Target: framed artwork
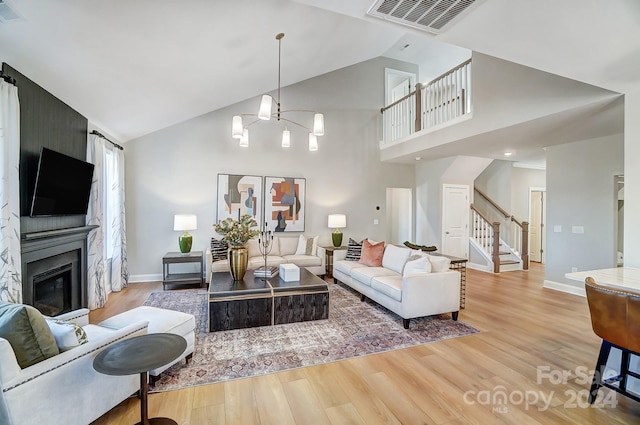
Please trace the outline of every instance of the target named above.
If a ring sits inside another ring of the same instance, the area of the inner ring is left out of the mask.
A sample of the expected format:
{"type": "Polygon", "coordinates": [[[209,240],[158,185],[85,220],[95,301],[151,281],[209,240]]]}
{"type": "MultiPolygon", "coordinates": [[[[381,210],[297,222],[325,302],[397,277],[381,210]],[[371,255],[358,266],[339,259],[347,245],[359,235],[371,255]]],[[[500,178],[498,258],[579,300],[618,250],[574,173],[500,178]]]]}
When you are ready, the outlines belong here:
{"type": "Polygon", "coordinates": [[[263,203],[262,199],[263,193],[263,181],[262,176],[244,175],[217,174],[217,220],[218,222],[229,217],[236,219],[245,214],[251,215],[257,222],[260,227],[263,220],[262,215],[263,203]]]}
{"type": "Polygon", "coordinates": [[[270,229],[276,232],[303,232],[305,229],[305,218],[306,199],[305,195],[306,189],[306,180],[302,178],[274,177],[265,177],[265,219],[270,229]]]}

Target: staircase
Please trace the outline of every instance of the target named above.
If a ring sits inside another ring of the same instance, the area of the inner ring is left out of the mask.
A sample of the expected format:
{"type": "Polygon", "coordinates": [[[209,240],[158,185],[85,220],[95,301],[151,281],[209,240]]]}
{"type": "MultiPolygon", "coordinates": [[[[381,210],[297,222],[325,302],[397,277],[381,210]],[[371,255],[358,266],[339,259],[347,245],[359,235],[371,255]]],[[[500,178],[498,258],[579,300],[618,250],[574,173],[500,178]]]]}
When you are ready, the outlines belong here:
{"type": "Polygon", "coordinates": [[[475,192],[481,196],[498,214],[502,216],[503,220],[492,220],[475,205],[471,204],[471,219],[472,223],[470,239],[470,247],[474,248],[488,263],[487,271],[493,271],[493,273],[499,273],[503,271],[522,270],[528,270],[529,263],[528,248],[528,222],[520,222],[502,208],[479,189],[474,188],[475,192]]]}

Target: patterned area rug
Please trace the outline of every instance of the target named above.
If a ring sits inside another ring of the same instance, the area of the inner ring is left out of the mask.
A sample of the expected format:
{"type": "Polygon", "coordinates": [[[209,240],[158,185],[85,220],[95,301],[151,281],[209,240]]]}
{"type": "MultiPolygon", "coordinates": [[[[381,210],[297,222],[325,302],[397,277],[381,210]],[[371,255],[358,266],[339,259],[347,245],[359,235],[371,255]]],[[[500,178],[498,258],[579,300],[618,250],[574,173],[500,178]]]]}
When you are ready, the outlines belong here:
{"type": "Polygon", "coordinates": [[[205,289],[168,291],[152,293],[144,304],[194,314],[196,321],[195,349],[192,361],[187,366],[183,360],[165,371],[150,391],[159,392],[264,374],[319,364],[477,333],[478,330],[462,322],[451,320],[450,314],[413,319],[408,330],[403,329],[401,318],[388,310],[369,300],[361,303],[360,295],[346,286],[329,283],[330,301],[329,319],[317,321],[209,333],[207,319],[207,294],[205,289]]]}

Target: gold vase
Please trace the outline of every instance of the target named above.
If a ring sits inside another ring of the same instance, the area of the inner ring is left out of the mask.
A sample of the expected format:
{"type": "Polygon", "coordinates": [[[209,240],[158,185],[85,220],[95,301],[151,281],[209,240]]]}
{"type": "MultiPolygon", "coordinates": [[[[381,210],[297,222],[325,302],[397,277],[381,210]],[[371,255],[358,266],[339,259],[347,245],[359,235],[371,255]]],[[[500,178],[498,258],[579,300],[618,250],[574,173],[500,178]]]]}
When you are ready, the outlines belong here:
{"type": "Polygon", "coordinates": [[[228,250],[228,257],[230,272],[232,277],[234,281],[242,281],[246,272],[248,264],[248,249],[245,247],[230,247],[228,250]]]}

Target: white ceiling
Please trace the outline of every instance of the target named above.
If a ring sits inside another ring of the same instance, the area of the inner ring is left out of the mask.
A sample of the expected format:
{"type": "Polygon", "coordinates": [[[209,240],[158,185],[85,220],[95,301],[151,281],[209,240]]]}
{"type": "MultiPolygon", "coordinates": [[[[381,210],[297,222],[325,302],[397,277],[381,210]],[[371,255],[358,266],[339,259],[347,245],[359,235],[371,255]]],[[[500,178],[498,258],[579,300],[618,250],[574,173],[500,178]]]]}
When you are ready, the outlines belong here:
{"type": "Polygon", "coordinates": [[[620,92],[640,88],[640,2],[636,0],[484,0],[447,31],[437,36],[366,16],[373,0],[187,0],[180,2],[161,0],[112,0],[99,2],[82,0],[5,0],[23,19],[0,24],[0,58],[79,111],[100,128],[122,142],[274,89],[277,85],[277,45],[275,34],[283,31],[282,82],[284,86],[381,55],[420,63],[438,73],[438,58],[459,54],[459,49],[448,49],[447,45],[456,45],[620,92]]]}

